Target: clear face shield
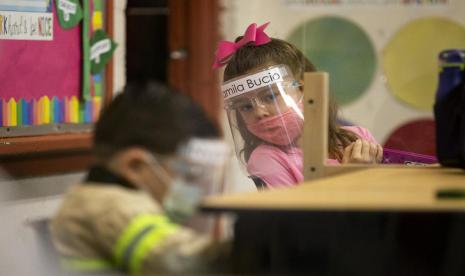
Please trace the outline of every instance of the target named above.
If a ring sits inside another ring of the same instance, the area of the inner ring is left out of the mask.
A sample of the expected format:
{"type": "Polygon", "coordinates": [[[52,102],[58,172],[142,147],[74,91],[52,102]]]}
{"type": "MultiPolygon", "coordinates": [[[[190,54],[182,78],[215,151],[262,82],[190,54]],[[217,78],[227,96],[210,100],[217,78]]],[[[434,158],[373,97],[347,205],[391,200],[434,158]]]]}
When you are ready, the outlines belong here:
{"type": "MultiPolygon", "coordinates": [[[[303,93],[300,87],[301,83],[293,75],[291,70],[285,65],[276,65],[225,82],[222,86],[222,90],[227,114],[235,146],[236,153],[243,166],[247,168],[249,164],[251,156],[263,151],[256,149],[274,149],[284,151],[295,151],[301,147],[300,139],[303,125],[303,93]]],[[[248,175],[252,175],[248,169],[248,175]]]]}
{"type": "Polygon", "coordinates": [[[190,140],[178,150],[176,157],[163,161],[172,173],[169,190],[163,202],[163,206],[170,219],[179,223],[187,224],[198,230],[203,230],[207,229],[207,222],[199,223],[199,219],[194,216],[198,205],[202,198],[209,195],[221,193],[223,189],[223,185],[224,169],[230,152],[228,146],[224,141],[217,139],[200,139],[196,138],[190,140]],[[206,228],[200,229],[202,225],[206,228]]]}

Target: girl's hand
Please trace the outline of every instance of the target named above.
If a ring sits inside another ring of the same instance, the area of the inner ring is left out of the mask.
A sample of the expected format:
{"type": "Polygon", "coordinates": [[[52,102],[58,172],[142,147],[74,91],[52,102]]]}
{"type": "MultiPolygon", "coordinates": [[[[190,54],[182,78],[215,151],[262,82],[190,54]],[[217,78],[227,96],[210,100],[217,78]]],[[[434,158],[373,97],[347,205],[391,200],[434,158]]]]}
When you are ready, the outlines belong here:
{"type": "Polygon", "coordinates": [[[345,148],[343,153],[342,164],[351,163],[379,163],[382,161],[383,153],[383,148],[378,144],[370,142],[366,140],[358,139],[345,148]]]}

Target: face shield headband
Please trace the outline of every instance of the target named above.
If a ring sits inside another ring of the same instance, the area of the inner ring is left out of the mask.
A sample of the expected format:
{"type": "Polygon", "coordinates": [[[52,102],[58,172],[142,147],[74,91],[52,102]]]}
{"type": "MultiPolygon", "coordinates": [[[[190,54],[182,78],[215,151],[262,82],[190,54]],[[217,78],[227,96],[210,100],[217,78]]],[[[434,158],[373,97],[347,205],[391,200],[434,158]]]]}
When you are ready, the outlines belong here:
{"type": "Polygon", "coordinates": [[[294,81],[293,76],[289,73],[289,69],[284,65],[280,65],[271,67],[259,72],[238,77],[228,81],[221,86],[223,97],[226,104],[229,101],[233,98],[250,92],[256,91],[261,88],[266,87],[273,84],[283,82],[286,80],[290,81],[294,81]]]}

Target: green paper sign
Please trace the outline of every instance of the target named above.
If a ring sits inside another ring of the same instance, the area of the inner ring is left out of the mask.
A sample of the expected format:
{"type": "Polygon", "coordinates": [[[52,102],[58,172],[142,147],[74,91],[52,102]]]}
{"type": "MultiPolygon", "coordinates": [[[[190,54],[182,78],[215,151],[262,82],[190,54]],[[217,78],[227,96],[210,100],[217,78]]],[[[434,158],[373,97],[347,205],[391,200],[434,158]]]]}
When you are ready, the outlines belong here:
{"type": "Polygon", "coordinates": [[[67,29],[71,28],[77,25],[82,18],[83,14],[81,6],[78,0],[55,0],[59,23],[62,28],[67,29]]]}
{"type": "Polygon", "coordinates": [[[110,59],[113,53],[117,46],[117,44],[110,38],[108,36],[105,32],[101,30],[96,30],[94,34],[90,41],[91,49],[90,47],[91,70],[92,75],[93,74],[101,73],[105,66],[110,59]]]}

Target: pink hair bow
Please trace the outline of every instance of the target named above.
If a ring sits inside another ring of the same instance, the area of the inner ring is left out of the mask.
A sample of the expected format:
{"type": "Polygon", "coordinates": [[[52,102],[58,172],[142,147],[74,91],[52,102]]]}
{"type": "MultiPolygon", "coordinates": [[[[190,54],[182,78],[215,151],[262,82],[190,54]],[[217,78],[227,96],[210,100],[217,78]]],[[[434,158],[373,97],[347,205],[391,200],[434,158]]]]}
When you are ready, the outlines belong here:
{"type": "Polygon", "coordinates": [[[268,22],[258,27],[256,23],[253,23],[249,25],[242,39],[235,43],[230,41],[220,41],[215,57],[216,56],[213,66],[214,69],[218,68],[224,65],[226,59],[230,57],[233,54],[240,48],[248,43],[253,42],[253,45],[257,46],[265,44],[271,41],[270,37],[263,30],[268,26],[269,22],[268,22]]]}

